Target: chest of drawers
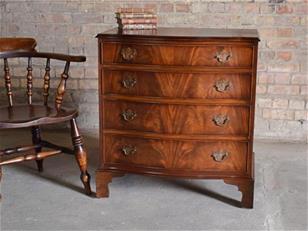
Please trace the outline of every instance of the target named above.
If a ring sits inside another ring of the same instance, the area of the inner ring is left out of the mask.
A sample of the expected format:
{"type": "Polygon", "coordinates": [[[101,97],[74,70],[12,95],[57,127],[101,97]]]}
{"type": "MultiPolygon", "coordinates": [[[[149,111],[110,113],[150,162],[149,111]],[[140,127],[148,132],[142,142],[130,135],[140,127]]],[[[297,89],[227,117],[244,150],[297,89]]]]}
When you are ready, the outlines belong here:
{"type": "Polygon", "coordinates": [[[253,136],[255,99],[258,35],[256,30],[161,28],[154,31],[132,31],[126,34],[115,29],[98,35],[99,62],[100,162],[96,175],[97,197],[105,197],[109,195],[108,185],[114,177],[129,173],[204,179],[222,179],[226,183],[236,185],[242,193],[241,207],[252,208],[254,179],[253,136]]]}

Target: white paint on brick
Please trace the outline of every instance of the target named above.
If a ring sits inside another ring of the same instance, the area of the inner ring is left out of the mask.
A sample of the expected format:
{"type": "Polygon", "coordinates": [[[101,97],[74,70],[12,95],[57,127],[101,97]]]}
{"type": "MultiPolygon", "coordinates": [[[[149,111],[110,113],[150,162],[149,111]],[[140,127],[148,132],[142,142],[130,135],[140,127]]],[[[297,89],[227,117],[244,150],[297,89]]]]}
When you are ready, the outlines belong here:
{"type": "Polygon", "coordinates": [[[289,108],[292,109],[301,109],[303,110],[305,106],[305,101],[303,100],[290,100],[290,103],[289,108]]]}

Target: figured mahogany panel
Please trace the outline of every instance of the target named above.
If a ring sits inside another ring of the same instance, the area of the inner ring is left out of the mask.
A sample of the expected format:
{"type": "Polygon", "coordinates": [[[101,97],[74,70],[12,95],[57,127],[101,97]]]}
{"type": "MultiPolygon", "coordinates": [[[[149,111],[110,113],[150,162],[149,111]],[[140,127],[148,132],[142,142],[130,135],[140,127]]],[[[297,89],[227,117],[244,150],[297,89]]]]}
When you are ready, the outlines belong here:
{"type": "Polygon", "coordinates": [[[114,63],[125,63],[146,64],[169,65],[207,66],[228,67],[252,67],[252,58],[253,50],[251,46],[241,46],[225,44],[217,45],[190,46],[184,43],[180,46],[169,45],[163,44],[159,45],[155,44],[156,45],[125,43],[113,43],[105,42],[103,45],[102,59],[105,64],[114,63]]]}
{"type": "Polygon", "coordinates": [[[203,171],[229,171],[244,172],[246,171],[247,149],[247,143],[243,142],[200,142],[194,141],[190,142],[159,140],[149,139],[131,138],[120,136],[105,135],[105,147],[104,145],[105,159],[106,163],[116,163],[125,165],[146,166],[155,168],[188,170],[203,171]]]}
{"type": "Polygon", "coordinates": [[[120,101],[105,101],[104,104],[108,110],[104,110],[104,120],[105,128],[110,129],[131,130],[175,134],[217,134],[248,135],[248,127],[249,107],[215,106],[180,105],[176,105],[139,103],[131,103],[120,101]]]}
{"type": "Polygon", "coordinates": [[[103,74],[102,85],[104,88],[104,94],[119,94],[137,96],[165,97],[176,98],[225,99],[250,99],[250,88],[251,74],[215,74],[179,73],[181,74],[161,72],[163,73],[148,72],[114,71],[105,70],[103,74]]]}

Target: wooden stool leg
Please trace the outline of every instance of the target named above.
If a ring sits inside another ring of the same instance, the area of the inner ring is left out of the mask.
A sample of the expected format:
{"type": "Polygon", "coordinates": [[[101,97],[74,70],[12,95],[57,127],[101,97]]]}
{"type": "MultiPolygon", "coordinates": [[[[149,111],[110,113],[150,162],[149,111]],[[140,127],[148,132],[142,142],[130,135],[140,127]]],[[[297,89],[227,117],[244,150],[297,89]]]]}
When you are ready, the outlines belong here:
{"type": "MultiPolygon", "coordinates": [[[[35,144],[40,144],[41,142],[41,135],[40,128],[38,126],[34,126],[33,128],[32,126],[32,142],[35,146],[35,144]]],[[[37,165],[38,169],[39,172],[43,172],[43,159],[41,160],[36,160],[37,165]]],[[[41,152],[41,148],[36,148],[36,153],[41,152]]]]}
{"type": "Polygon", "coordinates": [[[81,177],[80,175],[81,180],[84,185],[86,195],[90,195],[91,194],[90,181],[90,176],[87,171],[87,153],[84,148],[83,145],[83,141],[76,123],[76,122],[75,118],[70,121],[71,123],[71,130],[72,144],[73,142],[75,156],[81,172],[81,177]]]}

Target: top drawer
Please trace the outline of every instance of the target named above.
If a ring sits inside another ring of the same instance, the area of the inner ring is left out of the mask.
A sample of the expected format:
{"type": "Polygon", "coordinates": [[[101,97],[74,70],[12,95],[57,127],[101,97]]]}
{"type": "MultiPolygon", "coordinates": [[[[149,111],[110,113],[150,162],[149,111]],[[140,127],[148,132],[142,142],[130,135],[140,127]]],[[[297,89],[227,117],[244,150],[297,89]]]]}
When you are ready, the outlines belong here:
{"type": "Polygon", "coordinates": [[[121,63],[168,65],[206,66],[213,67],[244,67],[248,68],[252,66],[252,58],[253,50],[252,46],[246,45],[229,45],[231,44],[223,45],[198,45],[194,46],[190,45],[182,45],[162,44],[164,45],[157,44],[153,45],[139,44],[133,44],[114,42],[104,42],[102,48],[101,55],[102,55],[101,59],[104,64],[121,63]]]}

